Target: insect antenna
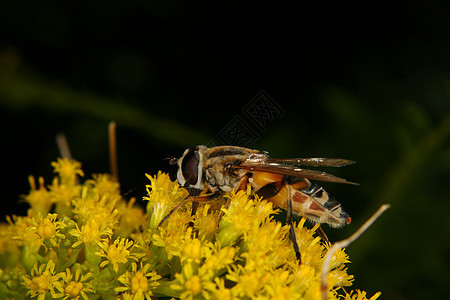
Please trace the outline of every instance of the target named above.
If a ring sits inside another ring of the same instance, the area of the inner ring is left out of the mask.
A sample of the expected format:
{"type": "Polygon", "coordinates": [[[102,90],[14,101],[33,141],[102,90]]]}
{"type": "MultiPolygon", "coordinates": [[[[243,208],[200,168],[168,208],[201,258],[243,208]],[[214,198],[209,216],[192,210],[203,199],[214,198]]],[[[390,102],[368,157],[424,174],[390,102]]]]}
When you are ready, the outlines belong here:
{"type": "Polygon", "coordinates": [[[171,157],[163,159],[165,160],[169,160],[169,164],[172,165],[173,165],[177,164],[178,158],[174,157],[171,157]]]}

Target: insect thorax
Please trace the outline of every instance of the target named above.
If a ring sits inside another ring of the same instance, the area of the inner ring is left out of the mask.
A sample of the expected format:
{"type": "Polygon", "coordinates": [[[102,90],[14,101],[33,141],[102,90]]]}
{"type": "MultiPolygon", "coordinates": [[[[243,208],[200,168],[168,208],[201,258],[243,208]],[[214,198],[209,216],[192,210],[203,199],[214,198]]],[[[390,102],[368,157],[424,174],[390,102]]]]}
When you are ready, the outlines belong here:
{"type": "Polygon", "coordinates": [[[216,192],[216,191],[231,192],[234,187],[236,187],[242,177],[242,170],[237,170],[232,168],[232,166],[240,163],[241,161],[235,156],[222,156],[208,159],[205,163],[204,170],[205,181],[211,191],[216,192]]]}

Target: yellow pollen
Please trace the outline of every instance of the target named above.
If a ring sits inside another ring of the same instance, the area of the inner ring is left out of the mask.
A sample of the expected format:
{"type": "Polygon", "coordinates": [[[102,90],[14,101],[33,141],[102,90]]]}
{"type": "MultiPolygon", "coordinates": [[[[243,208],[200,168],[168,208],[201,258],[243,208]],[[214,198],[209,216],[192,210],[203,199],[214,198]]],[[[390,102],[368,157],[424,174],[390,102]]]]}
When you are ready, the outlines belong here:
{"type": "Polygon", "coordinates": [[[197,239],[193,239],[191,244],[186,245],[185,252],[187,256],[188,257],[194,260],[202,258],[201,257],[201,242],[197,239]]]}
{"type": "Polygon", "coordinates": [[[209,258],[205,263],[206,268],[209,269],[214,269],[216,265],[218,260],[216,256],[213,256],[209,258]]]}
{"type": "Polygon", "coordinates": [[[65,293],[71,297],[77,297],[80,293],[83,288],[83,284],[80,282],[71,281],[67,286],[65,289],[65,293]]]}
{"type": "Polygon", "coordinates": [[[50,286],[51,286],[51,282],[50,277],[52,276],[46,276],[46,274],[42,274],[44,275],[38,276],[33,278],[33,282],[38,288],[38,290],[45,291],[49,290],[50,286]]]}
{"type": "Polygon", "coordinates": [[[148,290],[148,281],[147,279],[141,271],[137,271],[135,275],[133,277],[131,281],[131,287],[134,293],[137,293],[139,290],[144,292],[148,290]]]}
{"type": "Polygon", "coordinates": [[[199,294],[202,289],[201,282],[199,276],[195,275],[185,282],[185,286],[186,290],[189,290],[194,295],[199,294]]]}
{"type": "Polygon", "coordinates": [[[53,236],[55,231],[52,222],[47,218],[45,219],[44,219],[38,227],[37,230],[38,235],[45,238],[49,238],[53,236]]]}
{"type": "Polygon", "coordinates": [[[82,230],[85,242],[94,242],[98,240],[100,236],[100,233],[99,228],[96,221],[94,220],[93,220],[89,223],[88,223],[82,227],[82,230]]]}
{"type": "Polygon", "coordinates": [[[118,247],[115,245],[110,245],[109,247],[107,256],[108,260],[114,263],[125,263],[127,262],[127,258],[130,252],[124,247],[119,245],[119,247],[118,247]]]}
{"type": "Polygon", "coordinates": [[[250,294],[252,294],[256,292],[259,286],[259,282],[255,273],[256,272],[251,272],[253,273],[242,275],[241,278],[241,282],[242,286],[246,287],[246,288],[250,294]]]}
{"type": "Polygon", "coordinates": [[[276,300],[285,300],[290,299],[290,291],[289,287],[282,287],[280,291],[273,299],[276,300]]]}
{"type": "Polygon", "coordinates": [[[221,289],[215,292],[216,299],[221,299],[225,300],[232,299],[231,290],[229,289],[221,289]]]}

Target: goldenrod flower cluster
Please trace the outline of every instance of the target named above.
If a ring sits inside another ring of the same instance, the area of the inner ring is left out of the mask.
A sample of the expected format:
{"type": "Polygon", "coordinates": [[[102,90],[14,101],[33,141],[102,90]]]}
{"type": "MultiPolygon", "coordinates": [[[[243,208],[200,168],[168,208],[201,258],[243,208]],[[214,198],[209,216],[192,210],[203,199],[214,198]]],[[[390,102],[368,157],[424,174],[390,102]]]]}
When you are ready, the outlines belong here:
{"type": "MultiPolygon", "coordinates": [[[[119,184],[107,175],[98,175],[80,185],[77,178],[84,175],[79,162],[62,159],[52,163],[56,176],[48,186],[43,179],[30,177],[31,192],[22,197],[30,206],[27,216],[8,216],[8,224],[0,224],[0,299],[7,299],[147,299],[165,298],[200,299],[321,299],[320,275],[323,258],[329,247],[314,234],[317,226],[307,229],[303,218],[295,228],[303,263],[299,266],[289,236],[289,228],[272,218],[278,211],[272,204],[252,195],[250,190],[229,193],[222,201],[231,200],[228,208],[217,209],[209,204],[199,206],[195,215],[191,216],[190,203],[175,212],[158,228],[159,222],[179,203],[188,196],[187,191],[171,180],[168,175],[160,172],[155,176],[147,176],[150,182],[147,186],[146,209],[137,206],[134,199],[127,201],[120,196],[119,184]]],[[[353,277],[347,273],[348,255],[342,249],[334,255],[328,275],[328,299],[367,300],[365,292],[359,290],[347,292],[344,288],[352,285],[353,277]]],[[[379,298],[379,292],[369,299],[379,298]]]]}

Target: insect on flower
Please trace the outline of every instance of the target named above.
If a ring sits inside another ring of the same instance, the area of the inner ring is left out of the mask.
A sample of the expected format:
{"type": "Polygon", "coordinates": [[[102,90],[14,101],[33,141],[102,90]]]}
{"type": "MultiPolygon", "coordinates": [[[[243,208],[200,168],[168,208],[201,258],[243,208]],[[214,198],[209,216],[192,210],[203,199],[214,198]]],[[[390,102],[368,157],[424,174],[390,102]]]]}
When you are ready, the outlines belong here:
{"type": "MultiPolygon", "coordinates": [[[[172,209],[170,213],[161,220],[160,225],[174,212],[189,201],[193,202],[193,215],[199,203],[211,202],[221,198],[223,194],[234,190],[244,190],[249,183],[256,195],[287,211],[287,222],[290,226],[290,234],[297,258],[301,264],[301,255],[296,240],[293,221],[293,214],[305,217],[316,223],[325,223],[333,227],[340,227],[351,222],[349,215],[342,209],[341,204],[331,196],[319,185],[313,181],[322,181],[351,184],[356,184],[346,180],[321,171],[299,168],[300,165],[315,167],[323,166],[332,167],[340,167],[355,163],[353,161],[342,159],[320,158],[302,158],[284,159],[270,158],[266,152],[235,146],[220,146],[208,148],[204,146],[197,146],[186,150],[180,159],[172,158],[170,164],[178,164],[177,178],[179,183],[188,190],[189,196],[172,209]]],[[[325,233],[319,228],[319,233],[323,239],[327,240],[325,233]]],[[[225,206],[226,207],[231,203],[229,199],[225,206]]]]}

